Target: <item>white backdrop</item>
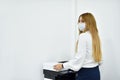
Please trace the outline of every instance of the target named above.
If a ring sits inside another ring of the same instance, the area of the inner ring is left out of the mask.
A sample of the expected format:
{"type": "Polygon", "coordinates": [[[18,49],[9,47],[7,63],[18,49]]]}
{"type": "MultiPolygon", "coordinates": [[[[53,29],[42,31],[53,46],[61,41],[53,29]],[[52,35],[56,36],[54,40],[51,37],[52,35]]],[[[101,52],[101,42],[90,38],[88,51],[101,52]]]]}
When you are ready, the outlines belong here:
{"type": "Polygon", "coordinates": [[[101,66],[101,70],[102,80],[118,80],[120,79],[119,74],[120,76],[120,65],[118,61],[120,60],[119,55],[119,42],[117,41],[120,41],[119,34],[119,20],[120,16],[119,5],[120,0],[102,0],[98,1],[94,0],[0,0],[0,54],[0,80],[43,80],[42,67],[43,62],[54,61],[67,60],[71,58],[74,53],[74,44],[76,36],[75,35],[76,31],[75,26],[79,15],[84,12],[92,12],[94,15],[96,19],[102,43],[103,56],[104,58],[103,65],[101,66]]]}
{"type": "Polygon", "coordinates": [[[53,61],[68,60],[70,57],[73,50],[74,30],[74,6],[73,0],[0,0],[0,51],[0,80],[43,80],[42,67],[42,66],[44,62],[53,61]]]}

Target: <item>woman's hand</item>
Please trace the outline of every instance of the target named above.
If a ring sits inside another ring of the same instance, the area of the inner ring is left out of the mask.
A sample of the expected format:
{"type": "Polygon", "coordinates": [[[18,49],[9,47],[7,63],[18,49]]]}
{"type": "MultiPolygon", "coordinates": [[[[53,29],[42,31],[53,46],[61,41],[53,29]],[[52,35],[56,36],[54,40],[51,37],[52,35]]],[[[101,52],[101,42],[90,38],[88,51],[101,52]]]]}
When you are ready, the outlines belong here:
{"type": "Polygon", "coordinates": [[[63,68],[63,64],[59,63],[59,64],[54,65],[54,69],[57,70],[61,70],[63,68]]]}

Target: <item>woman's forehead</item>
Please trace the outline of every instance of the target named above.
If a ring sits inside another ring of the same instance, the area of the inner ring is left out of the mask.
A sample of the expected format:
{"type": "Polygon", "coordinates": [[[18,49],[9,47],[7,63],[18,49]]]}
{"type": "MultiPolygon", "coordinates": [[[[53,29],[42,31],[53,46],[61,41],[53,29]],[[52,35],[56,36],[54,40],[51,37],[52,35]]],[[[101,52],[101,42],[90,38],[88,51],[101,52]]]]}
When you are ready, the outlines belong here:
{"type": "Polygon", "coordinates": [[[80,20],[82,20],[82,17],[80,17],[80,20]]]}
{"type": "Polygon", "coordinates": [[[80,22],[84,22],[83,18],[81,16],[79,19],[80,22]]]}

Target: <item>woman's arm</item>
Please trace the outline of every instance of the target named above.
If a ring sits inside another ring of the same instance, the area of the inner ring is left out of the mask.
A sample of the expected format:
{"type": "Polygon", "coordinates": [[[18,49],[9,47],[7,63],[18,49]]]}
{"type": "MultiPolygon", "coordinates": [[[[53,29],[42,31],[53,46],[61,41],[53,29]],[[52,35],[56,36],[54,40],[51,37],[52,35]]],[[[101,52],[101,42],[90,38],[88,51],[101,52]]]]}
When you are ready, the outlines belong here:
{"type": "Polygon", "coordinates": [[[84,62],[86,55],[86,50],[87,52],[86,48],[86,44],[87,44],[86,40],[86,36],[83,34],[81,34],[79,38],[78,48],[78,52],[76,53],[75,57],[66,63],[63,63],[63,67],[66,69],[71,69],[75,71],[78,71],[82,66],[84,62]]]}
{"type": "Polygon", "coordinates": [[[86,55],[86,42],[87,44],[86,40],[86,36],[83,34],[81,34],[79,38],[78,48],[78,52],[76,54],[74,58],[65,63],[60,63],[54,66],[54,69],[59,70],[61,70],[63,68],[67,69],[71,69],[75,71],[78,71],[82,66],[84,62],[86,55]]]}

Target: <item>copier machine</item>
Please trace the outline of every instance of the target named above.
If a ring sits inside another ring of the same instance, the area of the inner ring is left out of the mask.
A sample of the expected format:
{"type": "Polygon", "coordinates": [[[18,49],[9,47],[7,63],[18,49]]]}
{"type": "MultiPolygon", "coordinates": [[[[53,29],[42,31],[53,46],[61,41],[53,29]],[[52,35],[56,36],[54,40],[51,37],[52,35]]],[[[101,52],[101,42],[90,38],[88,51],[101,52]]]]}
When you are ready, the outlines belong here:
{"type": "Polygon", "coordinates": [[[68,69],[68,70],[63,69],[59,71],[54,70],[53,67],[54,65],[58,63],[63,63],[68,61],[62,61],[60,62],[53,62],[45,63],[43,64],[43,68],[44,80],[75,80],[76,74],[76,72],[72,70],[68,69]]]}

